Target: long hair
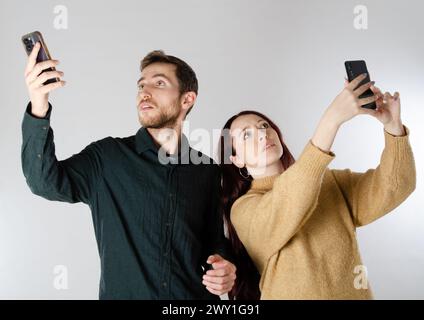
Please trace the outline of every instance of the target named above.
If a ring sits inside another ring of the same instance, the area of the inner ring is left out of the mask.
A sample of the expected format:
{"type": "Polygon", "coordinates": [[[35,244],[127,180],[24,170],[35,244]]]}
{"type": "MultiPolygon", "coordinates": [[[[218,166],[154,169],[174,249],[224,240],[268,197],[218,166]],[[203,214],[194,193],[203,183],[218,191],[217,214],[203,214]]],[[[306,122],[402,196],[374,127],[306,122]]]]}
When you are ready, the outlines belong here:
{"type": "Polygon", "coordinates": [[[229,161],[229,155],[235,155],[235,151],[232,145],[232,139],[229,133],[231,125],[236,118],[243,115],[254,114],[266,120],[269,124],[277,133],[283,148],[283,154],[280,160],[285,170],[294,163],[294,159],[284,142],[279,128],[267,117],[259,112],[247,110],[239,113],[231,117],[225,124],[222,130],[218,147],[219,165],[222,171],[222,196],[220,200],[220,210],[227,228],[229,240],[231,244],[235,257],[235,263],[237,267],[237,277],[234,285],[232,289],[229,293],[229,299],[246,300],[258,300],[260,297],[259,283],[260,279],[260,275],[258,271],[239,238],[230,218],[231,208],[235,201],[249,190],[251,185],[252,177],[248,175],[244,167],[243,177],[238,168],[229,161]]]}

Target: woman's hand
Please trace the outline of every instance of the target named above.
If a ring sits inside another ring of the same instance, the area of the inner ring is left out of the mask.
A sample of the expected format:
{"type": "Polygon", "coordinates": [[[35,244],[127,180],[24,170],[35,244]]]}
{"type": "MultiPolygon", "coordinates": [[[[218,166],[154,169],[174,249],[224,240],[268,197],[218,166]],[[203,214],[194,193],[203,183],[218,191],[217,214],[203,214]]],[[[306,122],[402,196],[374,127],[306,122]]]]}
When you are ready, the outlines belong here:
{"type": "Polygon", "coordinates": [[[386,131],[391,134],[396,136],[405,134],[403,126],[401,119],[400,96],[399,92],[395,92],[392,96],[389,92],[382,93],[380,89],[373,85],[369,88],[379,97],[376,102],[377,106],[377,110],[368,110],[367,113],[373,116],[377,119],[383,124],[386,131]]]}
{"type": "Polygon", "coordinates": [[[363,74],[353,79],[350,83],[346,83],[344,89],[337,96],[327,109],[322,117],[314,134],[311,140],[314,145],[324,151],[330,151],[339,127],[345,122],[360,114],[366,114],[368,109],[362,108],[363,105],[376,101],[379,95],[365,98],[359,98],[360,95],[370,88],[373,84],[373,81],[357,87],[366,76],[367,75],[363,74]]]}
{"type": "Polygon", "coordinates": [[[338,127],[359,114],[366,114],[368,109],[363,108],[362,106],[377,100],[379,94],[365,98],[359,98],[360,95],[373,86],[374,82],[369,82],[360,86],[361,87],[356,88],[366,76],[366,74],[361,74],[349,83],[346,83],[344,89],[337,96],[327,109],[324,115],[326,121],[338,127]]]}

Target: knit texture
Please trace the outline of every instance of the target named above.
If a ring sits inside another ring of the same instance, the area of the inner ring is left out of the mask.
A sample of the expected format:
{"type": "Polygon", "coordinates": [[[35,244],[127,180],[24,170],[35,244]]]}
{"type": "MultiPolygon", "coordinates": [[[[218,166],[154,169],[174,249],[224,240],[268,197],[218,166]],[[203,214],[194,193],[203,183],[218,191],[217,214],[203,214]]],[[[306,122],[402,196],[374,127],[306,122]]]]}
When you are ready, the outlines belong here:
{"type": "Polygon", "coordinates": [[[356,237],[356,228],[368,224],[391,211],[403,202],[415,190],[416,180],[415,162],[409,142],[409,130],[405,127],[406,135],[395,137],[384,131],[385,145],[378,167],[362,173],[353,172],[349,169],[341,170],[331,170],[326,168],[335,156],[333,152],[325,153],[309,141],[298,160],[282,174],[253,180],[251,187],[246,194],[236,200],[231,209],[231,220],[241,241],[261,274],[260,287],[262,299],[372,299],[373,296],[362,265],[356,237]]]}

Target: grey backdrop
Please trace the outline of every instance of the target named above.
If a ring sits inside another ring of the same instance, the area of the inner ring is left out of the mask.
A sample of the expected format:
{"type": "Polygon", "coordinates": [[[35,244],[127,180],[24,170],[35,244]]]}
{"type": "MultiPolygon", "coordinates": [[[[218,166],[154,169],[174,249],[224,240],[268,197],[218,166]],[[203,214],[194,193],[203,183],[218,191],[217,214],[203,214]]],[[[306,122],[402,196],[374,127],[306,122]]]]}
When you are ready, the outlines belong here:
{"type": "MultiPolygon", "coordinates": [[[[92,141],[108,136],[127,136],[135,133],[139,127],[135,105],[136,83],[140,59],[151,50],[160,49],[184,59],[196,70],[200,83],[198,102],[189,117],[191,130],[198,128],[219,129],[232,114],[248,107],[267,113],[279,124],[294,155],[298,156],[313,132],[321,114],[343,87],[344,61],[350,59],[366,59],[372,77],[383,90],[401,91],[403,121],[410,129],[418,176],[417,189],[407,201],[389,215],[358,231],[361,252],[376,299],[424,298],[424,245],[423,188],[422,177],[424,150],[420,137],[424,136],[423,119],[423,26],[422,14],[424,7],[421,1],[267,1],[182,0],[177,1],[33,1],[0,0],[1,49],[0,54],[1,161],[0,172],[0,299],[98,299],[99,261],[89,208],[82,204],[51,202],[31,194],[23,176],[20,163],[21,121],[28,98],[23,75],[26,57],[19,37],[37,29],[43,33],[53,57],[61,60],[60,70],[64,71],[68,85],[52,94],[50,100],[54,107],[51,120],[58,158],[64,159],[81,150],[92,141]],[[368,8],[368,30],[354,29],[354,7],[360,3],[368,8]],[[59,290],[54,287],[54,267],[62,264],[68,269],[68,290],[59,290]],[[68,10],[68,29],[55,29],[55,5],[64,5],[68,10]]],[[[377,165],[384,144],[382,125],[370,117],[361,116],[343,126],[336,139],[333,149],[337,156],[331,167],[362,171],[377,165]]],[[[203,144],[205,152],[212,155],[214,151],[203,144]]]]}

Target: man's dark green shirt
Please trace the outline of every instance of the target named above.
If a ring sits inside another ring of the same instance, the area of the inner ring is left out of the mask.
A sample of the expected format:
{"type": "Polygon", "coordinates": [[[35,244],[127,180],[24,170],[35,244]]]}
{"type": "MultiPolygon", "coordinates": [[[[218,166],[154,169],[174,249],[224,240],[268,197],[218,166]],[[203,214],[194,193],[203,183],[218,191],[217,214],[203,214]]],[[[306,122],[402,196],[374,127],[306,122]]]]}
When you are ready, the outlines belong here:
{"type": "Polygon", "coordinates": [[[22,166],[26,181],[33,193],[47,199],[72,203],[83,202],[90,206],[101,264],[101,275],[99,291],[99,299],[220,299],[207,291],[202,282],[203,268],[209,255],[217,253],[229,259],[228,245],[224,235],[222,219],[217,211],[221,188],[219,168],[211,159],[189,146],[187,138],[183,135],[180,152],[174,157],[162,153],[146,129],[141,127],[135,135],[123,138],[108,137],[90,144],[79,153],[61,161],[56,159],[53,131],[50,125],[51,104],[45,118],[39,118],[32,115],[30,102],[25,112],[22,124],[23,143],[22,148],[22,166]]]}

